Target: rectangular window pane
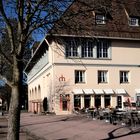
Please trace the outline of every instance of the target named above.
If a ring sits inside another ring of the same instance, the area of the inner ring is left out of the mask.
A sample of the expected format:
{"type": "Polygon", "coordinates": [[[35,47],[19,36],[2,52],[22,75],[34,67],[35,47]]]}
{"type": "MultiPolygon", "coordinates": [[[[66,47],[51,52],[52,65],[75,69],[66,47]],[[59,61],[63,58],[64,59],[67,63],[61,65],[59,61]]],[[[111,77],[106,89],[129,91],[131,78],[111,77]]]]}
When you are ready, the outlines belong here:
{"type": "Polygon", "coordinates": [[[129,81],[128,73],[130,72],[127,71],[120,71],[120,83],[128,83],[129,81]]]}
{"type": "Polygon", "coordinates": [[[94,41],[84,40],[81,45],[82,53],[82,57],[93,57],[93,56],[94,42],[92,42],[94,41]]]}
{"type": "Polygon", "coordinates": [[[106,16],[102,15],[97,14],[96,17],[96,24],[105,24],[106,23],[105,18],[105,17],[106,16]]]}
{"type": "Polygon", "coordinates": [[[130,17],[129,20],[129,25],[132,26],[139,26],[139,19],[134,17],[130,17]]]}
{"type": "Polygon", "coordinates": [[[98,83],[106,83],[107,81],[107,71],[98,71],[98,83]]]}
{"type": "Polygon", "coordinates": [[[79,44],[78,46],[78,41],[74,40],[69,40],[68,42],[67,40],[66,47],[66,57],[78,57],[78,50],[79,44]]]}
{"type": "Polygon", "coordinates": [[[108,49],[109,51],[109,42],[106,40],[99,40],[97,43],[97,58],[109,58],[109,54],[107,53],[109,53],[108,49]]]}
{"type": "Polygon", "coordinates": [[[78,83],[79,79],[78,71],[75,71],[75,83],[78,83]]]}
{"type": "Polygon", "coordinates": [[[105,108],[109,107],[111,103],[111,99],[110,95],[105,95],[104,98],[105,108]]]}
{"type": "Polygon", "coordinates": [[[75,83],[80,83],[85,82],[85,71],[75,71],[75,83]]]}

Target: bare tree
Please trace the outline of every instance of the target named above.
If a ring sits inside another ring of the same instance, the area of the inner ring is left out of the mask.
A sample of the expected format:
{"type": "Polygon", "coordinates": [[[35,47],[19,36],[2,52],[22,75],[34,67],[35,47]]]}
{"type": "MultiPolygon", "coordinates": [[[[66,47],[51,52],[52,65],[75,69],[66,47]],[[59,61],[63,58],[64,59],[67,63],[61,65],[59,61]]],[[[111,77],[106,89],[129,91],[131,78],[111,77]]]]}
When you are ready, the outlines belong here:
{"type": "MultiPolygon", "coordinates": [[[[8,132],[7,139],[10,140],[18,140],[19,138],[20,116],[20,104],[19,99],[20,101],[22,91],[23,67],[23,57],[27,43],[29,42],[31,36],[36,33],[38,32],[43,33],[44,31],[47,32],[53,25],[58,19],[69,4],[70,0],[34,0],[0,0],[0,23],[2,26],[7,28],[8,36],[10,44],[10,52],[11,58],[7,57],[7,53],[2,51],[1,46],[0,49],[0,53],[11,67],[12,69],[12,76],[11,80],[7,80],[7,84],[12,87],[12,91],[10,104],[9,113],[8,128],[8,132]],[[15,18],[16,22],[17,20],[17,25],[16,32],[14,32],[15,25],[11,24],[10,19],[10,17],[15,18]]],[[[3,74],[0,77],[3,78],[3,74]]]]}
{"type": "MultiPolygon", "coordinates": [[[[22,81],[23,77],[22,73],[23,69],[23,57],[25,50],[26,46],[29,41],[31,36],[37,33],[47,33],[52,27],[56,22],[54,30],[50,30],[52,34],[58,32],[63,34],[67,33],[68,34],[75,35],[79,34],[81,36],[84,31],[84,35],[92,36],[97,34],[89,34],[92,29],[91,27],[92,21],[91,17],[89,21],[88,14],[94,16],[94,9],[104,11],[107,15],[110,11],[110,5],[111,0],[98,0],[75,0],[76,6],[72,6],[68,12],[64,15],[62,19],[58,22],[59,17],[64,13],[64,11],[71,1],[75,1],[73,0],[0,0],[0,25],[1,25],[7,28],[10,44],[10,51],[11,59],[8,58],[5,52],[0,49],[0,53],[5,59],[10,66],[12,66],[12,80],[7,80],[7,84],[9,84],[12,88],[11,100],[9,112],[8,130],[8,134],[7,139],[10,140],[19,140],[20,112],[20,106],[19,101],[22,91],[22,81]],[[9,18],[11,17],[15,18],[17,22],[17,30],[15,34],[14,30],[15,25],[11,24],[9,18]],[[86,20],[78,20],[82,18],[86,20]],[[63,29],[62,31],[61,33],[61,29],[63,29]]],[[[1,77],[2,79],[2,74],[1,77]]]]}
{"type": "Polygon", "coordinates": [[[50,82],[48,86],[48,92],[47,90],[48,98],[47,96],[48,106],[48,111],[52,112],[54,111],[53,109],[55,105],[55,108],[60,108],[60,99],[64,99],[68,101],[68,98],[66,97],[69,97],[71,93],[72,85],[71,86],[69,80],[65,81],[62,80],[62,82],[56,75],[56,79],[53,83],[53,87],[52,85],[52,81],[48,81],[50,82]]]}

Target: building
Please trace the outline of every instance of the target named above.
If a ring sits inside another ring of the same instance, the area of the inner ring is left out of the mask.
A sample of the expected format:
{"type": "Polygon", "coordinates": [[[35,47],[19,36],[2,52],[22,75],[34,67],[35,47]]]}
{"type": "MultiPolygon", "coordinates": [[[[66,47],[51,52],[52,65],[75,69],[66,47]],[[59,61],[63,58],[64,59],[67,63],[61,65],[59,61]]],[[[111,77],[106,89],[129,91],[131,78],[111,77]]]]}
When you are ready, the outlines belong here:
{"type": "Polygon", "coordinates": [[[45,110],[59,114],[65,114],[72,113],[73,109],[78,108],[100,107],[104,108],[109,106],[114,107],[118,106],[122,110],[131,103],[140,103],[140,29],[140,0],[85,0],[75,0],[71,6],[67,10],[59,21],[54,26],[47,36],[40,43],[31,59],[25,69],[25,70],[28,75],[28,93],[29,111],[34,112],[41,112],[45,110]]]}

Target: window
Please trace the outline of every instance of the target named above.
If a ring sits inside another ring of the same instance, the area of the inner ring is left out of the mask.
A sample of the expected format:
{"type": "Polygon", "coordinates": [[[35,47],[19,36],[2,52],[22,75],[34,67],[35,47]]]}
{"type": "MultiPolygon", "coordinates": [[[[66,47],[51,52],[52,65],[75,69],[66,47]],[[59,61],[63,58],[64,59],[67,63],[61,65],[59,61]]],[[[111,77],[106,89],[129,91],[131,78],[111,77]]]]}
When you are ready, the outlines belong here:
{"type": "Polygon", "coordinates": [[[136,96],[136,106],[139,107],[140,107],[140,93],[137,93],[136,96]]]}
{"type": "Polygon", "coordinates": [[[106,23],[105,19],[106,20],[105,16],[100,14],[97,14],[96,17],[96,24],[105,24],[106,23]]]}
{"type": "Polygon", "coordinates": [[[84,41],[82,44],[82,57],[93,57],[93,56],[94,42],[92,41],[84,41]]]}
{"type": "Polygon", "coordinates": [[[78,95],[74,95],[74,107],[78,112],[79,110],[80,107],[81,109],[81,97],[78,95]]]}
{"type": "Polygon", "coordinates": [[[71,40],[67,42],[66,49],[66,57],[78,57],[78,42],[75,40],[71,40]]]}
{"type": "Polygon", "coordinates": [[[107,71],[98,71],[98,83],[107,83],[107,71]]]}
{"type": "Polygon", "coordinates": [[[129,73],[128,71],[120,71],[120,83],[128,83],[129,81],[128,77],[129,73]]]}
{"type": "Polygon", "coordinates": [[[84,107],[86,108],[90,108],[91,100],[91,96],[89,95],[84,95],[84,107]]]}
{"type": "Polygon", "coordinates": [[[109,42],[105,40],[101,40],[97,42],[97,58],[109,58],[109,42]]]}
{"type": "Polygon", "coordinates": [[[110,40],[104,39],[99,39],[95,40],[89,39],[85,38],[87,39],[80,39],[76,38],[78,39],[72,39],[67,41],[65,50],[66,58],[94,58],[105,59],[109,59],[111,57],[111,53],[110,40]]]}
{"type": "Polygon", "coordinates": [[[117,106],[118,108],[122,108],[122,96],[117,96],[117,106]]]}
{"type": "Polygon", "coordinates": [[[106,95],[105,94],[104,99],[105,108],[109,107],[111,104],[111,96],[110,95],[106,95]]]}
{"type": "Polygon", "coordinates": [[[101,95],[95,95],[94,102],[95,100],[95,107],[97,108],[101,107],[101,95]]]}
{"type": "Polygon", "coordinates": [[[70,109],[69,106],[70,102],[70,98],[69,94],[63,95],[61,93],[60,98],[60,109],[63,111],[68,111],[70,109]]]}
{"type": "Polygon", "coordinates": [[[129,20],[129,25],[132,26],[139,26],[139,19],[134,17],[130,17],[129,20]]]}
{"type": "Polygon", "coordinates": [[[75,73],[75,83],[84,83],[85,81],[85,71],[80,70],[76,70],[75,73]]]}

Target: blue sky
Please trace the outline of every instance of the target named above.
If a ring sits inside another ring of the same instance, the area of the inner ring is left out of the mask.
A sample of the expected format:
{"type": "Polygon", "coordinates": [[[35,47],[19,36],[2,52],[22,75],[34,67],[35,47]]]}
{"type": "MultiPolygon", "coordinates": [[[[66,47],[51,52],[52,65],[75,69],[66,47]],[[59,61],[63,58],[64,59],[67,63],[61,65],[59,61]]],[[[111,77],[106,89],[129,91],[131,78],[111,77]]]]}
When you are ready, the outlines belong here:
{"type": "MultiPolygon", "coordinates": [[[[60,9],[58,10],[63,11],[62,13],[67,9],[72,2],[74,0],[52,0],[50,4],[51,5],[52,5],[53,2],[53,5],[56,5],[57,9],[60,9]],[[67,3],[67,7],[66,5],[67,3]]],[[[11,18],[11,17],[16,18],[17,18],[17,14],[15,8],[16,10],[16,5],[12,3],[9,4],[8,2],[9,5],[8,6],[6,1],[3,1],[4,6],[5,4],[4,8],[5,6],[4,10],[6,11],[6,15],[11,18]]],[[[37,41],[41,41],[46,36],[47,32],[43,34],[44,33],[40,33],[36,32],[38,33],[33,33],[32,35],[36,42],[37,41]]],[[[44,11],[41,12],[42,17],[44,17],[42,16],[48,12],[46,11],[42,12],[44,11]]],[[[53,6],[50,6],[50,9],[52,9],[56,6],[53,7],[53,6]]],[[[51,18],[55,18],[55,15],[50,15],[54,17],[51,18]]],[[[16,2],[16,0],[13,1],[16,2]]],[[[48,27],[50,26],[51,27],[49,24],[48,27]]]]}
{"type": "Polygon", "coordinates": [[[0,87],[3,87],[5,84],[6,83],[2,80],[0,80],[0,87]]]}

